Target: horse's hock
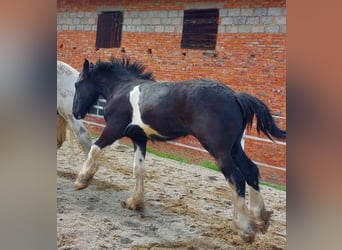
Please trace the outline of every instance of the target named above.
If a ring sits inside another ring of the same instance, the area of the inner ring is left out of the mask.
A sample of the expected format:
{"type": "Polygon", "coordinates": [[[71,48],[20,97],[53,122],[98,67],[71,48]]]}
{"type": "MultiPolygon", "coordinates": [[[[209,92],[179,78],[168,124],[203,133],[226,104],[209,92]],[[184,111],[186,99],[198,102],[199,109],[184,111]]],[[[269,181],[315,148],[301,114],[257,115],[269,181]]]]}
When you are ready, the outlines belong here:
{"type": "Polygon", "coordinates": [[[123,152],[116,151],[113,146],[106,148],[100,158],[100,168],[87,189],[77,192],[73,188],[73,183],[84,161],[85,156],[76,144],[70,144],[69,138],[57,152],[57,171],[58,175],[57,198],[57,238],[58,248],[85,248],[89,249],[104,248],[129,249],[151,249],[151,247],[174,249],[200,248],[215,249],[286,249],[286,193],[269,187],[261,186],[261,191],[268,209],[273,211],[268,232],[264,234],[258,234],[255,241],[251,244],[246,243],[233,231],[232,214],[232,192],[227,188],[227,184],[222,174],[211,170],[166,159],[147,154],[146,161],[145,199],[146,203],[144,212],[136,212],[123,208],[120,203],[125,200],[131,195],[135,181],[132,171],[133,150],[128,148],[123,152]]]}

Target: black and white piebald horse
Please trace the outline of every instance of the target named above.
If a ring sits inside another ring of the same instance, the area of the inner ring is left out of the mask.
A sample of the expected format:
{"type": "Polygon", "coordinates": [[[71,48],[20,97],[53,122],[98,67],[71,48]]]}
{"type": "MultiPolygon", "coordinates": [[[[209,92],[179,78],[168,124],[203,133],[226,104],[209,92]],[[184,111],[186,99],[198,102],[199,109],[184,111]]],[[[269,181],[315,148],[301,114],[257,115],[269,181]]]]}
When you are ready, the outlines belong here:
{"type": "Polygon", "coordinates": [[[257,132],[261,131],[272,140],[272,137],[282,139],[286,138],[286,132],[277,127],[267,106],[257,98],[245,93],[236,93],[227,86],[216,81],[199,79],[180,82],[156,82],[151,72],[144,72],[145,66],[137,62],[131,62],[127,59],[119,59],[113,58],[108,62],[99,61],[95,64],[90,64],[86,59],[78,80],[75,84],[76,89],[73,105],[73,115],[78,119],[82,119],[100,94],[107,100],[104,110],[106,125],[98,140],[92,145],[87,158],[74,184],[75,189],[79,190],[87,187],[91,179],[98,169],[97,158],[102,149],[123,137],[128,137],[133,141],[135,151],[133,170],[136,180],[135,191],[132,197],[128,198],[123,204],[127,208],[135,210],[142,209],[143,205],[145,167],[144,162],[147,140],[154,140],[165,141],[188,135],[196,137],[206,150],[215,158],[220,169],[234,191],[234,210],[233,223],[238,234],[247,242],[252,242],[258,232],[265,233],[268,228],[271,212],[266,210],[259,186],[259,171],[257,166],[247,157],[240,144],[246,126],[251,127],[254,115],[257,121],[257,132]],[[249,185],[250,191],[248,207],[245,202],[245,182],[249,185]]]}

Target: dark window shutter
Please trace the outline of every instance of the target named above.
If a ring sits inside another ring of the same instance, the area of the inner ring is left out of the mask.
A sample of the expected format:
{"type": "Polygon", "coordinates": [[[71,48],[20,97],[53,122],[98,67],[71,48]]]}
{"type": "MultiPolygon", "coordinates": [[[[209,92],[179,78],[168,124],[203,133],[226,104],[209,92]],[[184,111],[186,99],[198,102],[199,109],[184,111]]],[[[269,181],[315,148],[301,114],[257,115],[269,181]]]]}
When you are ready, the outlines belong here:
{"type": "Polygon", "coordinates": [[[216,46],[217,33],[218,25],[219,9],[211,9],[199,10],[184,10],[183,27],[182,37],[181,44],[181,48],[202,49],[207,49],[214,50],[216,46]]]}
{"type": "Polygon", "coordinates": [[[120,47],[121,43],[121,39],[123,19],[123,13],[119,11],[114,11],[116,12],[105,12],[99,15],[98,18],[97,30],[96,39],[96,49],[103,48],[107,48],[120,47]]]}

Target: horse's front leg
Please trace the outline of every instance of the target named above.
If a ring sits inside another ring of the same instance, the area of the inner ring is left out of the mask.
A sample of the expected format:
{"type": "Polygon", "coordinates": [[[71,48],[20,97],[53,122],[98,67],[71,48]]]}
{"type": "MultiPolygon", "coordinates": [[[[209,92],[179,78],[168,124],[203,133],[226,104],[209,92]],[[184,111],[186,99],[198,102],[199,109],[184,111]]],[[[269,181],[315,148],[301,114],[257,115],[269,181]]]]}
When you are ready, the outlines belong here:
{"type": "Polygon", "coordinates": [[[92,142],[88,132],[85,126],[84,125],[81,121],[75,119],[72,115],[68,115],[67,117],[67,121],[72,130],[74,134],[77,138],[80,146],[85,154],[88,154],[92,145],[92,142]]]}
{"type": "Polygon", "coordinates": [[[74,189],[79,190],[86,188],[89,184],[92,178],[98,169],[97,159],[100,154],[102,149],[107,146],[112,144],[116,140],[117,140],[122,133],[121,130],[119,133],[117,129],[114,129],[114,126],[110,126],[107,124],[99,138],[91,147],[86,160],[74,184],[74,189]]]}
{"type": "Polygon", "coordinates": [[[97,159],[99,155],[101,149],[95,144],[91,146],[91,147],[86,160],[80,172],[79,173],[77,178],[74,184],[74,188],[77,190],[80,190],[85,188],[89,186],[90,181],[98,169],[97,159]]]}
{"type": "Polygon", "coordinates": [[[134,175],[136,179],[135,188],[133,195],[124,202],[121,204],[125,207],[132,210],[142,210],[144,207],[144,187],[145,167],[145,163],[146,145],[146,141],[147,140],[143,139],[138,141],[134,141],[134,146],[135,152],[133,164],[133,175],[134,175]]]}

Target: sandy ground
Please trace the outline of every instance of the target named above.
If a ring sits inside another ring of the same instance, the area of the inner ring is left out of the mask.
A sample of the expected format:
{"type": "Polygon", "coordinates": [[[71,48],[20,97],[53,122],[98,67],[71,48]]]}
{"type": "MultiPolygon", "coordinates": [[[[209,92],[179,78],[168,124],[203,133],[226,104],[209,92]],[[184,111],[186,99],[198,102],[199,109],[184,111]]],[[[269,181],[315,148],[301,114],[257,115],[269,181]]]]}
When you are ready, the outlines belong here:
{"type": "Polygon", "coordinates": [[[74,191],[73,182],[85,159],[85,155],[80,150],[73,140],[68,139],[57,152],[57,243],[58,249],[286,249],[286,192],[263,186],[261,188],[267,208],[273,212],[269,229],[267,233],[257,235],[256,240],[252,244],[246,243],[232,230],[232,209],[231,192],[222,174],[217,172],[193,165],[185,164],[147,154],[146,159],[147,175],[145,181],[145,196],[146,204],[143,212],[136,212],[123,208],[120,203],[130,196],[136,183],[132,173],[133,149],[121,146],[118,151],[114,146],[106,148],[100,158],[100,168],[88,188],[80,191],[74,191]]]}

